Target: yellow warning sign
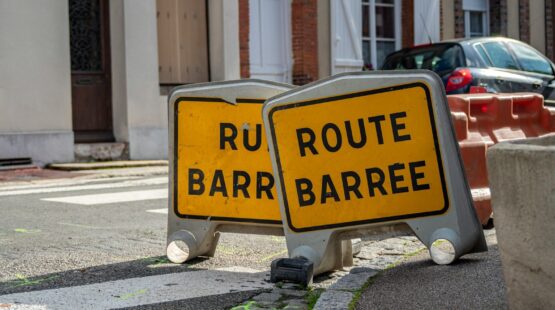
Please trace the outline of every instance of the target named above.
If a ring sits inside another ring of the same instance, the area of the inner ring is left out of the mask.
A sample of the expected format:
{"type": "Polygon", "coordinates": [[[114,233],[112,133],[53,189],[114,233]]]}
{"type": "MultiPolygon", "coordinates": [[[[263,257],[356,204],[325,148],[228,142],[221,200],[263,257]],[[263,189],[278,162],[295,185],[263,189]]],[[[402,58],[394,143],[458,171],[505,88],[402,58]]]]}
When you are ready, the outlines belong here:
{"type": "Polygon", "coordinates": [[[174,187],[174,212],[180,217],[184,218],[237,221],[276,224],[281,224],[281,220],[269,153],[261,118],[262,100],[237,100],[236,106],[219,99],[207,98],[179,98],[175,104],[174,135],[175,166],[174,187]]]}
{"type": "Polygon", "coordinates": [[[448,210],[449,204],[432,104],[428,87],[422,82],[378,90],[374,90],[276,106],[268,113],[273,139],[288,224],[293,231],[300,232],[440,214],[448,210]]]}

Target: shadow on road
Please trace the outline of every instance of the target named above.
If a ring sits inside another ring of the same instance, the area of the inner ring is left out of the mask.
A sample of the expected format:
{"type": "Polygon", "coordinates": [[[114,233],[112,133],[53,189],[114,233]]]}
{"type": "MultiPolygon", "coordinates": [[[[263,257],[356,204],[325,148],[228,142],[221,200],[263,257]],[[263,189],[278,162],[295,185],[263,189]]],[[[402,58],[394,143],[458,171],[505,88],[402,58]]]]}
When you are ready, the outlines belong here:
{"type": "Polygon", "coordinates": [[[184,264],[176,264],[172,263],[164,256],[157,256],[113,264],[102,265],[47,274],[29,278],[19,275],[16,279],[4,282],[0,282],[0,295],[15,293],[57,288],[83,285],[140,277],[173,273],[205,270],[205,268],[198,268],[194,267],[209,258],[198,257],[184,264]]]}

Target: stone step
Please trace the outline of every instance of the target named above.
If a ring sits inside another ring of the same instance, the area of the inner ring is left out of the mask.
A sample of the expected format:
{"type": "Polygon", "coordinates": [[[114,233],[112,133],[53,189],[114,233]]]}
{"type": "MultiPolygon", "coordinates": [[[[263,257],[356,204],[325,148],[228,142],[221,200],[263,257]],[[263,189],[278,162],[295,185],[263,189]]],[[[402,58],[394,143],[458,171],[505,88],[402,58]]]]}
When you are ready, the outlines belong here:
{"type": "Polygon", "coordinates": [[[126,160],[129,159],[129,156],[127,143],[117,142],[112,143],[76,143],[74,146],[75,161],[78,162],[103,161],[126,160]]]}
{"type": "Polygon", "coordinates": [[[49,169],[69,171],[73,171],[110,169],[129,168],[152,167],[168,167],[168,160],[119,160],[117,161],[111,161],[91,162],[59,163],[47,165],[49,169]]]}

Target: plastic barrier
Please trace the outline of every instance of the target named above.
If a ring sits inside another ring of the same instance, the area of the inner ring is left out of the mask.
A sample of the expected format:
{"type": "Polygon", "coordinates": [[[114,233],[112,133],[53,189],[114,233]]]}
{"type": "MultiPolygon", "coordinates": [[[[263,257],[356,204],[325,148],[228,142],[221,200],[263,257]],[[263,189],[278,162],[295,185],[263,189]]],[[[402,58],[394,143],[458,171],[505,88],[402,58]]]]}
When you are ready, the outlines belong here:
{"type": "Polygon", "coordinates": [[[555,108],[544,107],[543,97],[539,94],[529,93],[512,93],[510,94],[472,94],[447,96],[452,118],[466,173],[479,219],[483,225],[488,224],[492,211],[488,178],[487,179],[486,152],[489,147],[499,142],[541,136],[555,131],[555,108]]]}
{"type": "Polygon", "coordinates": [[[273,235],[284,235],[274,185],[271,162],[263,135],[261,114],[262,104],[265,99],[291,89],[291,85],[258,80],[240,80],[180,86],[173,90],[169,98],[170,174],[167,256],[173,263],[182,263],[201,255],[212,257],[217,247],[220,232],[237,232],[273,235]]]}
{"type": "Polygon", "coordinates": [[[428,71],[410,70],[342,73],[280,94],[264,101],[263,115],[289,255],[272,263],[271,280],[276,281],[286,279],[310,283],[311,276],[342,267],[343,258],[341,241],[358,237],[414,234],[429,249],[432,259],[439,264],[450,264],[465,254],[486,251],[487,247],[481,226],[476,215],[451,122],[442,82],[436,75],[428,71]]]}

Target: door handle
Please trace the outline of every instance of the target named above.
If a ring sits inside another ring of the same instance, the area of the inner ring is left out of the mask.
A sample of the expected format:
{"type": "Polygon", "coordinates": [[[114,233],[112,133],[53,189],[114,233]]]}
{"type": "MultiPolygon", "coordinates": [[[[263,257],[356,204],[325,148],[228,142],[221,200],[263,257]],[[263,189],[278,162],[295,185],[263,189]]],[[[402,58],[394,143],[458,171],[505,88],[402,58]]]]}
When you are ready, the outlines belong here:
{"type": "Polygon", "coordinates": [[[532,84],[533,89],[538,89],[543,85],[540,83],[536,83],[538,82],[532,84]]]}
{"type": "Polygon", "coordinates": [[[506,81],[500,78],[496,78],[495,81],[497,84],[502,84],[506,81]]]}

